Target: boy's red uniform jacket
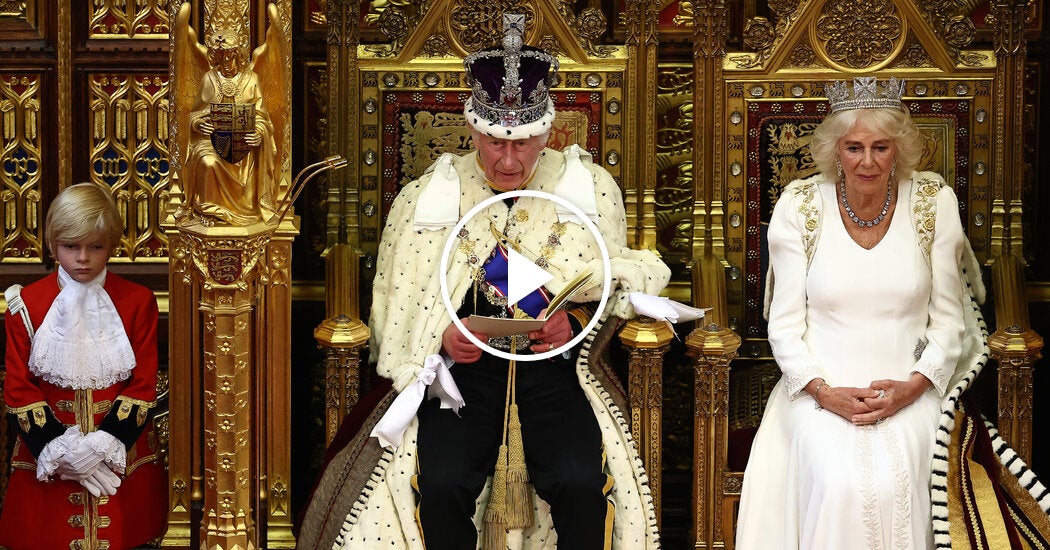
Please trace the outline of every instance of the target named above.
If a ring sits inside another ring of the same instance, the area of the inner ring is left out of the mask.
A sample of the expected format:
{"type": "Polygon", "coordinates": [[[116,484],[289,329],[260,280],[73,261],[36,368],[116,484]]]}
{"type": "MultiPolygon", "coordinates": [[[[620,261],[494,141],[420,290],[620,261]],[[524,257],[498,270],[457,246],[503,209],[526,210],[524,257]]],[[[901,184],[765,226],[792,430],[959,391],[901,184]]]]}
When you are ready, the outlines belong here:
{"type": "MultiPolygon", "coordinates": [[[[163,534],[166,523],[167,501],[167,480],[152,419],[152,410],[157,400],[157,306],[153,292],[146,288],[108,271],[104,286],[118,313],[135,354],[136,364],[129,377],[106,388],[77,390],[56,386],[33,374],[27,365],[32,343],[21,316],[8,310],[5,320],[7,339],[4,394],[7,416],[13,419],[19,433],[12,456],[12,474],[0,516],[0,545],[10,550],[68,548],[99,549],[125,549],[140,545],[163,534]],[[75,424],[84,434],[102,428],[124,443],[127,453],[126,471],[115,495],[95,498],[76,481],[65,481],[57,478],[44,482],[36,480],[36,456],[47,443],[75,424]]],[[[35,329],[39,327],[60,291],[56,272],[21,289],[21,299],[35,329]]]]}

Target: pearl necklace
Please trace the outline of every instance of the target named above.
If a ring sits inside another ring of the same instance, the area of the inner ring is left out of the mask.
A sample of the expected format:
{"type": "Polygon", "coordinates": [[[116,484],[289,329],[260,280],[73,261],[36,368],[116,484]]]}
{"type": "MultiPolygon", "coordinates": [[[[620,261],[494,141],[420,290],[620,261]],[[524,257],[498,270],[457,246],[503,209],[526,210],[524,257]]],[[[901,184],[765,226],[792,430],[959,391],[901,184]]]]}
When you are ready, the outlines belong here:
{"type": "Polygon", "coordinates": [[[887,183],[887,192],[885,202],[881,211],[878,216],[871,220],[864,220],[858,217],[850,206],[846,197],[845,183],[844,179],[840,181],[840,200],[849,218],[860,227],[872,227],[881,223],[887,214],[891,203],[892,189],[890,182],[887,183]]]}

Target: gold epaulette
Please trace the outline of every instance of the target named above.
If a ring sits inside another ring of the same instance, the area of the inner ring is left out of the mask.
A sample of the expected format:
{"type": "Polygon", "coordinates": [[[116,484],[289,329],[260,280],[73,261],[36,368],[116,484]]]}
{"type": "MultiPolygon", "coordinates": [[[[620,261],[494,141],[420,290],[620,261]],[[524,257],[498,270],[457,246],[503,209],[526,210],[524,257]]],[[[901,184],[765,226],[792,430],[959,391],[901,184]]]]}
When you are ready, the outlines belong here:
{"type": "Polygon", "coordinates": [[[8,407],[7,412],[16,416],[20,427],[22,431],[28,433],[32,427],[31,422],[40,428],[44,427],[47,420],[46,409],[50,407],[44,400],[20,407],[8,407]]]}
{"type": "Polygon", "coordinates": [[[132,408],[137,405],[138,409],[136,417],[136,425],[141,426],[147,421],[149,410],[156,406],[156,401],[149,402],[121,395],[116,398],[117,407],[117,418],[121,421],[127,420],[132,412],[132,408]]]}

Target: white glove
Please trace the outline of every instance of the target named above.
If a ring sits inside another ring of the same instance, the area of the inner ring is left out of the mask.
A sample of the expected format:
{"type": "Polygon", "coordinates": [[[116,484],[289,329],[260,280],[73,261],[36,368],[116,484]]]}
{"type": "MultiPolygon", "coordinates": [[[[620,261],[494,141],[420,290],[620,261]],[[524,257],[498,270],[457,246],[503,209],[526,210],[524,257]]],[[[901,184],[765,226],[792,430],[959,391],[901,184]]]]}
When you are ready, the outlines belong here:
{"type": "Polygon", "coordinates": [[[58,473],[61,459],[80,445],[84,437],[77,426],[69,426],[65,433],[47,443],[42,450],[37,458],[37,480],[46,481],[58,473]]]}
{"type": "MultiPolygon", "coordinates": [[[[86,478],[75,479],[96,498],[100,496],[102,490],[100,486],[94,482],[94,480],[90,477],[84,477],[86,478]]],[[[64,476],[61,477],[64,479],[73,479],[75,478],[67,478],[64,476]]]]}
{"type": "Polygon", "coordinates": [[[90,446],[85,444],[82,437],[76,446],[71,450],[59,458],[56,465],[56,473],[60,474],[63,479],[80,479],[86,476],[90,473],[102,462],[104,457],[102,453],[98,452],[90,446]]]}
{"type": "Polygon", "coordinates": [[[111,470],[106,465],[99,463],[94,469],[80,476],[73,474],[62,474],[60,479],[67,480],[76,480],[94,496],[98,497],[102,495],[111,496],[115,494],[117,489],[121,483],[121,479],[111,470]]]}
{"type": "Polygon", "coordinates": [[[103,462],[112,470],[121,474],[125,471],[126,465],[127,451],[124,445],[121,441],[111,434],[102,430],[96,430],[85,435],[82,444],[101,456],[103,462]]]}
{"type": "Polygon", "coordinates": [[[121,484],[121,478],[104,464],[100,464],[94,471],[89,478],[100,487],[101,493],[107,496],[111,496],[116,494],[118,488],[121,484]]]}

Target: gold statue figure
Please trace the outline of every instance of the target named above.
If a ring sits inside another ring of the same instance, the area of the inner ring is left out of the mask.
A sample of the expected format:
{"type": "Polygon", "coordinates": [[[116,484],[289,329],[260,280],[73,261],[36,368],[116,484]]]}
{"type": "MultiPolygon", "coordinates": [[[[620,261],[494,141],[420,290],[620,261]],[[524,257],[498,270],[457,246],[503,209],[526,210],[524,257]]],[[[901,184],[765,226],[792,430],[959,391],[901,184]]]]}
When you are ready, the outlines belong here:
{"type": "Polygon", "coordinates": [[[240,225],[269,220],[277,208],[276,195],[280,186],[283,139],[288,123],[284,118],[285,95],[279,88],[282,81],[282,32],[275,5],[269,3],[267,39],[249,57],[248,36],[240,14],[214,13],[203,45],[198,42],[196,33],[189,23],[192,10],[189,3],[183,3],[176,18],[175,53],[176,74],[180,77],[176,92],[179,150],[185,153],[181,176],[189,213],[205,220],[240,225]]]}

